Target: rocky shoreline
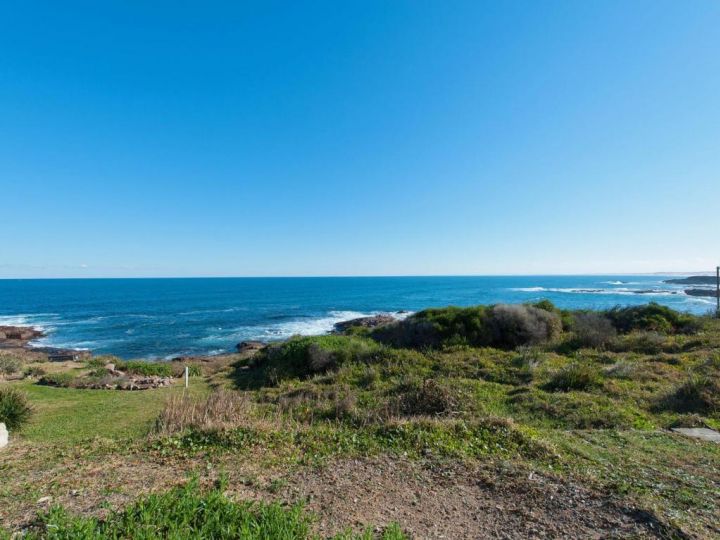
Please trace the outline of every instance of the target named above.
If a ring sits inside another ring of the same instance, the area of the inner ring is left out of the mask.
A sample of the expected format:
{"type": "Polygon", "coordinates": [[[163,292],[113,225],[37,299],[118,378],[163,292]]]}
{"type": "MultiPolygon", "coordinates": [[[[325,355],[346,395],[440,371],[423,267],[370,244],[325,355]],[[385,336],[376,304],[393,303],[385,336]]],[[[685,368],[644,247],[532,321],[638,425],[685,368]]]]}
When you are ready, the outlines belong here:
{"type": "Polygon", "coordinates": [[[93,354],[88,350],[38,346],[33,346],[31,342],[46,336],[43,331],[33,327],[19,326],[0,326],[0,353],[9,354],[30,362],[47,361],[54,361],[81,360],[90,358],[93,354]]]}

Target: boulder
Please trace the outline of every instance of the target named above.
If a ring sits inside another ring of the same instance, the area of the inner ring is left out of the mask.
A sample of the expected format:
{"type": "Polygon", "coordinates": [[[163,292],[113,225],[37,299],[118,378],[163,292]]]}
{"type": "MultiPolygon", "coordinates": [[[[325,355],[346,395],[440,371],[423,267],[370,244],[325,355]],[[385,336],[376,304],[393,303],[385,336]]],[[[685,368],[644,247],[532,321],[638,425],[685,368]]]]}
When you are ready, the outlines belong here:
{"type": "Polygon", "coordinates": [[[236,348],[239,353],[243,353],[252,352],[258,351],[266,347],[265,343],[258,341],[242,341],[236,345],[236,348]]]}
{"type": "Polygon", "coordinates": [[[396,320],[393,316],[385,314],[381,314],[373,316],[363,317],[337,323],[334,326],[336,332],[344,332],[350,329],[359,327],[372,329],[377,327],[386,325],[392,323],[396,320]]]}
{"type": "Polygon", "coordinates": [[[5,425],[5,424],[0,422],[0,448],[2,448],[8,445],[9,441],[9,433],[5,425]]]}

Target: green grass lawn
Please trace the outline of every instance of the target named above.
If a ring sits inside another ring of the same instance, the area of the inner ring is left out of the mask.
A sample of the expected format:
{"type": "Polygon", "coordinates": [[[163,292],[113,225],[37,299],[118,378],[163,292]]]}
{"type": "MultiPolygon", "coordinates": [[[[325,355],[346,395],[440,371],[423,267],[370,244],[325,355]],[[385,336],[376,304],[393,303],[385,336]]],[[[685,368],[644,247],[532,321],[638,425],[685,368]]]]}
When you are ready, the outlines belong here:
{"type": "MultiPolygon", "coordinates": [[[[33,442],[71,445],[79,442],[98,437],[116,440],[125,440],[137,438],[146,434],[153,424],[168,397],[185,391],[184,386],[179,383],[170,387],[140,391],[96,390],[49,387],[24,381],[7,383],[26,393],[35,411],[31,423],[21,431],[23,438],[33,442]]],[[[195,396],[208,392],[208,386],[200,376],[191,380],[189,392],[195,396]]]]}

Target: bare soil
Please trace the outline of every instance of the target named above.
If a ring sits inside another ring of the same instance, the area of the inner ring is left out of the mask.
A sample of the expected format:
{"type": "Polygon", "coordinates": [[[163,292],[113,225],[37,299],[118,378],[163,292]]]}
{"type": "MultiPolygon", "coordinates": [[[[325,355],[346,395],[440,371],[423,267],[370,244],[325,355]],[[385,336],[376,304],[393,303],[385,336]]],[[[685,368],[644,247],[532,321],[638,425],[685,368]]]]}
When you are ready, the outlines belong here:
{"type": "Polygon", "coordinates": [[[380,529],[395,521],[414,539],[537,538],[647,538],[684,537],[682,533],[659,524],[653,516],[582,486],[506,463],[471,465],[411,461],[389,455],[372,458],[336,460],[320,468],[302,468],[291,471],[261,469],[252,458],[227,455],[210,465],[208,460],[198,458],[168,461],[143,453],[106,457],[87,455],[83,459],[73,455],[46,467],[37,467],[37,449],[17,442],[12,455],[8,452],[0,452],[0,478],[3,483],[12,478],[14,485],[5,484],[9,504],[0,510],[0,521],[6,526],[21,528],[33,520],[38,511],[46,510],[50,504],[62,504],[73,513],[103,516],[109,507],[122,507],[141,494],[165,489],[183,482],[194,471],[205,483],[215,481],[223,471],[229,474],[229,495],[242,500],[302,501],[317,517],[316,530],[323,538],[350,529],[360,531],[368,523],[380,529]]]}
{"type": "Polygon", "coordinates": [[[370,523],[381,526],[395,521],[415,539],[538,538],[656,538],[668,533],[650,515],[624,507],[589,489],[546,476],[517,469],[510,465],[477,466],[422,464],[387,456],[371,459],[338,461],[320,470],[300,472],[291,482],[287,495],[307,499],[309,508],[319,514],[318,531],[324,535],[340,532],[346,527],[360,528],[362,524],[370,523]]]}

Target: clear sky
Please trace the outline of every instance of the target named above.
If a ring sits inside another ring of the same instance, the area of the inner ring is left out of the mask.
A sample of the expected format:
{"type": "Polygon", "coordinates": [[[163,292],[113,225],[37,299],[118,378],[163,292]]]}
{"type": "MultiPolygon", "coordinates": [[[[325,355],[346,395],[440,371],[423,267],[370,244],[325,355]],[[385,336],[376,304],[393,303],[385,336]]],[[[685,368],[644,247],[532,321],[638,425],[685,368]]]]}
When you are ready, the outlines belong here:
{"type": "Polygon", "coordinates": [[[0,3],[0,277],[250,275],[519,274],[711,270],[720,259],[720,4],[717,0],[525,1],[198,2],[125,1],[39,2],[28,0],[0,3]]]}

